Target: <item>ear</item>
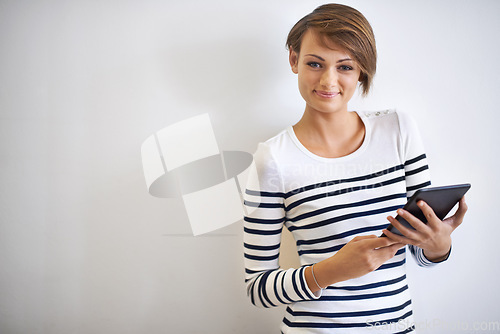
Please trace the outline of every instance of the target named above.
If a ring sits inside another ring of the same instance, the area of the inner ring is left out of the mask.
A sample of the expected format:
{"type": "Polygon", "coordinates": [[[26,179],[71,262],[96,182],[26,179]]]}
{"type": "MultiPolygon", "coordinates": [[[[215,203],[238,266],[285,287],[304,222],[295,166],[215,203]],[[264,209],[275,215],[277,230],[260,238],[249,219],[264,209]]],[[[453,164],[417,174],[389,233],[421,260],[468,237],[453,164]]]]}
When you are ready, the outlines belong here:
{"type": "Polygon", "coordinates": [[[298,72],[298,55],[290,46],[289,53],[289,60],[291,68],[293,73],[297,74],[298,72]]]}

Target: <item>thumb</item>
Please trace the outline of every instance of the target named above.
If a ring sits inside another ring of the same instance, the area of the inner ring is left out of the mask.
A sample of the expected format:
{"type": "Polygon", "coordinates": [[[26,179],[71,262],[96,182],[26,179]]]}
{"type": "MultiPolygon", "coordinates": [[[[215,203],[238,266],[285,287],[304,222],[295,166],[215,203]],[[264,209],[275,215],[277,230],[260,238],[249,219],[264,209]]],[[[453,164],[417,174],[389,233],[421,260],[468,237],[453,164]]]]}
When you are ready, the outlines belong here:
{"type": "Polygon", "coordinates": [[[365,236],[357,236],[350,241],[355,242],[360,241],[362,240],[378,238],[377,236],[373,235],[367,235],[365,236]]]}
{"type": "Polygon", "coordinates": [[[459,202],[459,206],[449,223],[453,229],[456,229],[463,221],[465,215],[468,209],[467,205],[465,201],[465,197],[462,197],[459,202]]]}

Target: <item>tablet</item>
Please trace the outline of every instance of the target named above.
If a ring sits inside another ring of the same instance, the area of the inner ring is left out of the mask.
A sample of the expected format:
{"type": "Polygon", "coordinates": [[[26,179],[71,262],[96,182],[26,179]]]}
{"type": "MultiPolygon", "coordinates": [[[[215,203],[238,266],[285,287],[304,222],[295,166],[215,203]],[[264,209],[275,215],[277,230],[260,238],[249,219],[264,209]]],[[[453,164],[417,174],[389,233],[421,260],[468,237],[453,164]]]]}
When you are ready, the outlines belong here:
{"type": "MultiPolygon", "coordinates": [[[[460,185],[455,185],[425,188],[417,190],[411,198],[407,202],[403,209],[409,212],[422,221],[422,222],[427,223],[426,219],[420,208],[416,205],[418,201],[422,200],[428,204],[432,208],[439,219],[443,220],[446,216],[470,188],[471,184],[458,184],[460,185]]],[[[396,218],[399,222],[410,229],[414,229],[407,221],[398,215],[396,218]]],[[[396,234],[401,235],[403,234],[391,224],[386,229],[396,234]]]]}

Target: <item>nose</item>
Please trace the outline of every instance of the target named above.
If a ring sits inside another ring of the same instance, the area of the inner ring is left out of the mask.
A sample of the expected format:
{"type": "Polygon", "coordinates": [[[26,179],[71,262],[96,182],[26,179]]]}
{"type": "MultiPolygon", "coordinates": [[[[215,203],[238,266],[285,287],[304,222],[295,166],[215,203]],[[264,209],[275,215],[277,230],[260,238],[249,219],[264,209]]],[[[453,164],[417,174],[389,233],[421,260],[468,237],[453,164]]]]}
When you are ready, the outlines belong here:
{"type": "Polygon", "coordinates": [[[320,85],[325,88],[337,87],[338,76],[337,72],[335,68],[327,68],[323,73],[320,79],[320,85]]]}

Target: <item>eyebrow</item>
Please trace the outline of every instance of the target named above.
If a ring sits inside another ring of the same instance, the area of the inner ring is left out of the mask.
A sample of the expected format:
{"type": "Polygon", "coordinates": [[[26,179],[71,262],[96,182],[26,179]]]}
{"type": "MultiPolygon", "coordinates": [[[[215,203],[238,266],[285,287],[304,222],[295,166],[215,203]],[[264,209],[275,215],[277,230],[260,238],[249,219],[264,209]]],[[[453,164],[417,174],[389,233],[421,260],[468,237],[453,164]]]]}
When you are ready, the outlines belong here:
{"type": "MultiPolygon", "coordinates": [[[[304,56],[312,56],[319,59],[319,60],[324,61],[325,61],[325,59],[317,55],[313,54],[308,54],[304,56]]],[[[343,58],[345,59],[341,59],[336,62],[339,63],[346,61],[352,61],[352,59],[350,58],[343,58]]]]}

